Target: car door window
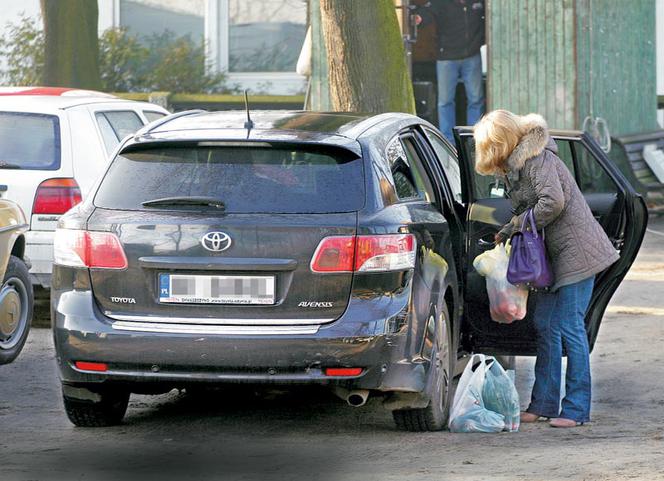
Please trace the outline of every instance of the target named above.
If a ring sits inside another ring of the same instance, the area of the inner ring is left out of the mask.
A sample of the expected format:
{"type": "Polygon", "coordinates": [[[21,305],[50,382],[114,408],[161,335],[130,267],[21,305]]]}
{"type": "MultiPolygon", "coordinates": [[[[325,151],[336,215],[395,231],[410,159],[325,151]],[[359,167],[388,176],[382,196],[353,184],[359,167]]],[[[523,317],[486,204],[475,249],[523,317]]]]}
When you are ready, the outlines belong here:
{"type": "Polygon", "coordinates": [[[617,194],[620,190],[614,181],[588,150],[581,142],[574,142],[573,146],[576,159],[576,165],[578,166],[577,181],[582,192],[585,194],[610,193],[617,194]]]}
{"type": "Polygon", "coordinates": [[[456,155],[437,134],[430,130],[425,128],[424,131],[431,144],[450,186],[454,200],[460,203],[463,203],[462,188],[462,181],[460,168],[458,159],[456,155]]]}
{"type": "Polygon", "coordinates": [[[496,198],[507,198],[506,189],[503,181],[496,177],[481,175],[476,172],[474,167],[476,158],[475,145],[475,141],[472,135],[463,135],[461,138],[461,146],[465,159],[467,159],[467,169],[470,173],[469,177],[472,181],[473,193],[473,199],[478,200],[496,198]]]}
{"type": "Polygon", "coordinates": [[[124,137],[134,133],[143,126],[143,123],[138,115],[132,111],[108,111],[104,112],[97,112],[95,115],[108,154],[110,154],[124,137]]]}
{"type": "MultiPolygon", "coordinates": [[[[507,196],[505,187],[500,179],[495,177],[479,175],[472,167],[473,182],[475,190],[475,200],[494,198],[506,198],[507,196]]],[[[573,141],[562,139],[555,139],[558,150],[558,155],[572,174],[578,180],[574,160],[573,141]]],[[[473,137],[469,136],[464,138],[464,145],[467,157],[471,159],[471,166],[475,165],[475,143],[473,137]]]]}
{"type": "Polygon", "coordinates": [[[563,162],[567,167],[576,179],[576,171],[574,163],[574,158],[572,142],[568,140],[560,139],[555,139],[556,144],[558,148],[558,156],[563,162]]]}
{"type": "Polygon", "coordinates": [[[160,112],[152,111],[143,111],[143,113],[149,122],[152,122],[161,118],[165,116],[166,114],[160,112]]]}
{"type": "Polygon", "coordinates": [[[424,167],[416,148],[412,137],[395,137],[388,145],[386,152],[397,196],[401,200],[415,200],[420,199],[432,203],[435,198],[431,181],[424,167]]]}

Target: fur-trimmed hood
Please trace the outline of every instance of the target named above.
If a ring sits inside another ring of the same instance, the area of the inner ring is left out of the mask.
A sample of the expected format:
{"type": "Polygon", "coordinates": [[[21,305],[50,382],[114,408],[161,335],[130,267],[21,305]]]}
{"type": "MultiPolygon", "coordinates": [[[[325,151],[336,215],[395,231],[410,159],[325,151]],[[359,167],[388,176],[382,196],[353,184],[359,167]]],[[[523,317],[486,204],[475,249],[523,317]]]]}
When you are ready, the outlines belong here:
{"type": "Polygon", "coordinates": [[[546,120],[540,114],[529,114],[522,117],[522,124],[526,130],[521,139],[506,161],[506,165],[509,172],[519,172],[524,166],[526,161],[541,154],[546,148],[556,154],[558,150],[555,142],[550,137],[546,120]]]}

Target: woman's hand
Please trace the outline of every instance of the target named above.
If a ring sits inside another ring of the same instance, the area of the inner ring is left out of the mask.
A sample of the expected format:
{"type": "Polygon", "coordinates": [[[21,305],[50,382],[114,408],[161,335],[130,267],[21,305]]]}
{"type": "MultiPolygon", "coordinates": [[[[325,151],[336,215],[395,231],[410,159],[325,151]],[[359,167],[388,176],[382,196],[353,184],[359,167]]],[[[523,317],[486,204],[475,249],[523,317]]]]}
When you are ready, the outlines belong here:
{"type": "Polygon", "coordinates": [[[505,242],[506,240],[506,236],[501,232],[497,232],[494,237],[494,244],[497,245],[505,242]]]}

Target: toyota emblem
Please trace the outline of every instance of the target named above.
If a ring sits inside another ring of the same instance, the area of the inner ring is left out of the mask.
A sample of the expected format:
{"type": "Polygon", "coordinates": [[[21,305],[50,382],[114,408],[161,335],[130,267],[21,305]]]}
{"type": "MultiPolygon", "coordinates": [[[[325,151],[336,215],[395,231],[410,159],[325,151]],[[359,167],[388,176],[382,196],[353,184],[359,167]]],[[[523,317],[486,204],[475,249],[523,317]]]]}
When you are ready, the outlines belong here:
{"type": "Polygon", "coordinates": [[[214,252],[221,252],[226,250],[230,247],[232,242],[230,236],[223,232],[209,232],[202,237],[201,242],[202,245],[206,250],[214,252]]]}

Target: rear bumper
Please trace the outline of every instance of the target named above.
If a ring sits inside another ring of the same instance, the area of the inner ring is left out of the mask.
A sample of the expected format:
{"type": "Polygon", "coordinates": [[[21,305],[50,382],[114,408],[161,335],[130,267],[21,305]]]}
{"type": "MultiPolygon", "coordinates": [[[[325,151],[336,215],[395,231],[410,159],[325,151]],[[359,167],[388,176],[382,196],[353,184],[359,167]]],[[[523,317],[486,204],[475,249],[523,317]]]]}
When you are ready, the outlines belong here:
{"type": "Polygon", "coordinates": [[[26,243],[25,253],[31,264],[30,273],[33,284],[39,284],[45,287],[49,287],[52,273],[53,255],[53,244],[54,232],[50,231],[35,231],[31,230],[25,233],[26,243]]]}
{"type": "Polygon", "coordinates": [[[114,382],[141,384],[164,383],[176,386],[199,382],[333,383],[343,382],[346,387],[358,389],[375,389],[385,391],[421,392],[425,385],[425,366],[419,355],[410,355],[408,323],[395,323],[393,317],[408,307],[407,299],[356,300],[370,305],[349,307],[343,317],[329,324],[315,327],[301,334],[286,327],[281,333],[262,326],[254,329],[236,328],[221,333],[205,328],[199,332],[151,332],[136,325],[134,330],[124,330],[122,322],[106,317],[98,308],[90,291],[69,291],[61,294],[53,292],[54,337],[61,378],[65,384],[114,382]],[[325,367],[360,367],[364,370],[360,376],[345,378],[329,377],[324,374],[325,367]],[[82,371],[73,366],[76,361],[100,362],[108,364],[108,371],[102,373],[82,371]]]}

